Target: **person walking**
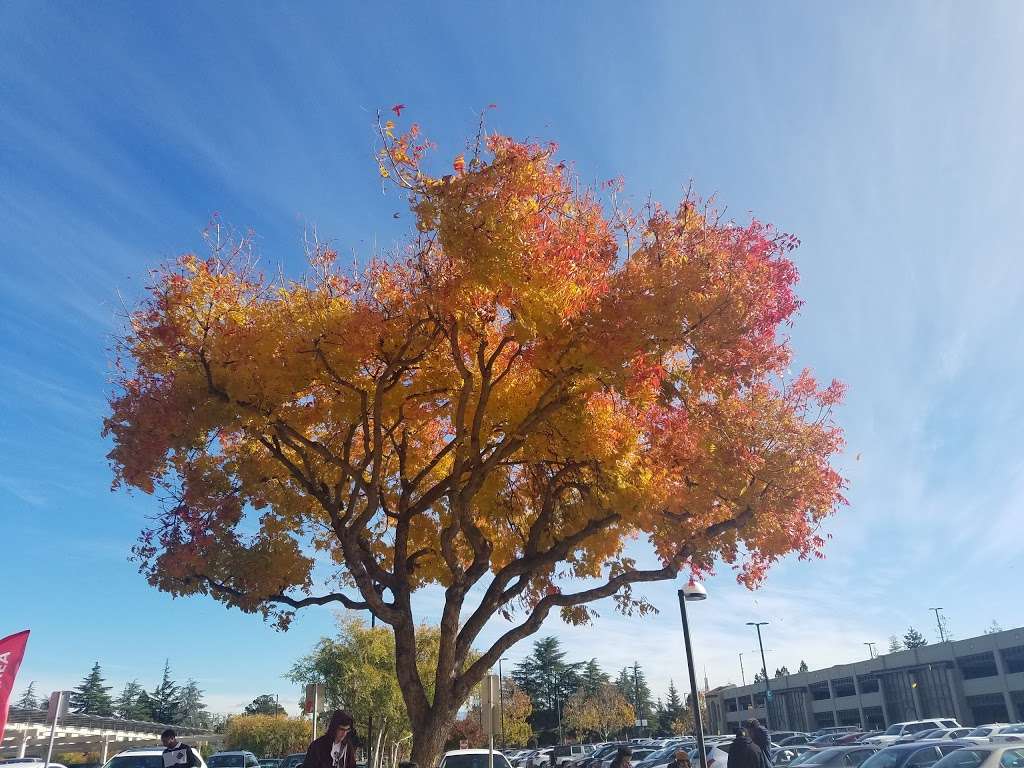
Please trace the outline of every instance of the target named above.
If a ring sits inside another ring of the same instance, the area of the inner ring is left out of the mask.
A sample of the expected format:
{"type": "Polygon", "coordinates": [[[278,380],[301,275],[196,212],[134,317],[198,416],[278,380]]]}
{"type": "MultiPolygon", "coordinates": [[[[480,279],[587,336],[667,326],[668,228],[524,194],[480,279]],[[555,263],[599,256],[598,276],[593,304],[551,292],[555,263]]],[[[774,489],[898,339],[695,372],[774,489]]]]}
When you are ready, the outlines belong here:
{"type": "Polygon", "coordinates": [[[161,735],[161,742],[165,748],[162,754],[162,761],[164,768],[196,768],[202,764],[194,748],[179,741],[173,729],[165,729],[161,735]]]}
{"type": "Polygon", "coordinates": [[[746,722],[746,728],[749,736],[753,744],[762,752],[766,765],[770,766],[772,765],[769,736],[758,720],[751,719],[746,722]]]}
{"type": "Polygon", "coordinates": [[[752,741],[744,728],[738,727],[736,733],[735,738],[728,750],[727,768],[766,768],[763,753],[752,741]]]}
{"type": "Polygon", "coordinates": [[[610,764],[610,768],[632,768],[631,758],[632,754],[632,748],[628,746],[620,746],[617,750],[616,756],[610,764]]]}
{"type": "Polygon", "coordinates": [[[358,745],[358,737],[355,730],[354,720],[350,714],[343,710],[335,710],[330,720],[326,734],[313,740],[308,749],[303,762],[303,768],[356,768],[356,752],[358,745]]]}
{"type": "Polygon", "coordinates": [[[679,748],[674,754],[674,759],[667,764],[666,768],[691,768],[691,764],[687,751],[679,748]]]}

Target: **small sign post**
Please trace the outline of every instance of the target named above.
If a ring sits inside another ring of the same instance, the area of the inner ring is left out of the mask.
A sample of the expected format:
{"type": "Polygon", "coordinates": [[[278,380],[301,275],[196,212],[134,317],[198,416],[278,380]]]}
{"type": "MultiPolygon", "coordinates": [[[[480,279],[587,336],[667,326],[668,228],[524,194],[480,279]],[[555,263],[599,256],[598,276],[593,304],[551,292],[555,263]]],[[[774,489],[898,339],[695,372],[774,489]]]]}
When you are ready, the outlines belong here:
{"type": "Polygon", "coordinates": [[[494,768],[494,735],[500,716],[499,706],[500,696],[499,676],[490,674],[481,681],[480,699],[482,726],[488,737],[488,768],[494,768]]]}

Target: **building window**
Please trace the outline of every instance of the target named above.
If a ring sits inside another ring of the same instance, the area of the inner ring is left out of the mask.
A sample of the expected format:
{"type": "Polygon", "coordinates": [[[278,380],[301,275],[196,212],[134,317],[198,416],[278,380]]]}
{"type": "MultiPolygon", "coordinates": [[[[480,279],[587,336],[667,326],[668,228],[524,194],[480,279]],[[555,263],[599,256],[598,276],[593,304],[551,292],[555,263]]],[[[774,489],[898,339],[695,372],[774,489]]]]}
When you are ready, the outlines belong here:
{"type": "Polygon", "coordinates": [[[985,694],[967,697],[967,704],[971,711],[975,722],[980,723],[1006,722],[1009,718],[1004,697],[1000,694],[985,694]]]}
{"type": "Polygon", "coordinates": [[[993,652],[987,652],[958,658],[957,663],[960,669],[964,679],[973,679],[987,677],[995,677],[998,673],[993,652]]]}
{"type": "Polygon", "coordinates": [[[1024,645],[1001,650],[1002,659],[1007,673],[1017,673],[1024,672],[1024,645]]]}
{"type": "Polygon", "coordinates": [[[810,686],[810,690],[813,700],[818,701],[831,699],[831,696],[827,682],[822,682],[820,683],[816,683],[810,686]]]}
{"type": "Polygon", "coordinates": [[[836,698],[851,696],[857,695],[852,676],[832,681],[833,692],[836,698]]]}
{"type": "Polygon", "coordinates": [[[879,690],[879,680],[875,677],[861,677],[857,679],[862,694],[871,693],[877,693],[879,690]]]}

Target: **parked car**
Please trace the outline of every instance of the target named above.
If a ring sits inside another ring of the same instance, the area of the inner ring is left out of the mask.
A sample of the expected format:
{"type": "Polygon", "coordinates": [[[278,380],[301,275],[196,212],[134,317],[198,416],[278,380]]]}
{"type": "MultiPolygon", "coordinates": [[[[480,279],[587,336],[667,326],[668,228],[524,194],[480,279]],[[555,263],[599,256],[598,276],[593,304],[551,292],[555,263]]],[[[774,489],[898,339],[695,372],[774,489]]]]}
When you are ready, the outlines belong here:
{"type": "Polygon", "coordinates": [[[553,749],[552,747],[537,750],[529,759],[527,763],[528,768],[540,768],[548,763],[553,749]]]}
{"type": "Polygon", "coordinates": [[[960,739],[967,735],[972,729],[968,728],[938,728],[918,734],[917,741],[936,741],[960,739]]]}
{"type": "MultiPolygon", "coordinates": [[[[489,749],[468,749],[466,750],[455,750],[446,752],[440,763],[439,768],[489,768],[489,749]]],[[[503,753],[494,750],[493,755],[493,762],[494,768],[511,768],[503,753]]]]}
{"type": "MultiPolygon", "coordinates": [[[[802,737],[807,738],[807,734],[802,732],[794,731],[788,731],[780,730],[771,732],[771,740],[777,744],[782,745],[782,742],[795,737],[802,737]]],[[[799,742],[803,744],[807,742],[799,742]]]]}
{"type": "Polygon", "coordinates": [[[802,733],[798,733],[779,740],[775,734],[773,734],[773,739],[779,746],[784,747],[800,745],[808,745],[812,738],[807,734],[802,733]]]}
{"type": "Polygon", "coordinates": [[[865,740],[864,743],[880,745],[889,745],[895,743],[902,737],[909,734],[915,734],[938,728],[958,728],[963,727],[954,719],[948,718],[901,722],[893,724],[882,734],[865,740]]]}
{"type": "MultiPolygon", "coordinates": [[[[654,753],[656,751],[649,748],[639,747],[641,748],[633,748],[631,762],[635,763],[643,761],[648,756],[654,753]]],[[[612,752],[609,756],[604,759],[601,764],[603,768],[609,768],[615,757],[615,752],[612,752]]]]}
{"type": "Polygon", "coordinates": [[[1024,768],[1024,748],[1008,745],[991,743],[987,744],[979,744],[969,743],[962,748],[953,752],[935,763],[934,768],[1024,768]]]}
{"type": "Polygon", "coordinates": [[[1014,727],[1014,724],[1002,723],[991,723],[976,727],[963,737],[964,740],[980,743],[985,743],[989,742],[1009,729],[1014,727]]]}
{"type": "Polygon", "coordinates": [[[578,768],[597,768],[609,755],[613,756],[617,750],[619,745],[615,743],[603,745],[595,749],[594,753],[590,756],[585,758],[578,763],[578,768]]]}
{"type": "Polygon", "coordinates": [[[305,758],[305,753],[291,753],[283,758],[279,768],[298,768],[303,762],[305,758]]]}
{"type": "Polygon", "coordinates": [[[810,751],[809,756],[800,762],[800,766],[820,768],[857,768],[876,752],[876,748],[859,745],[852,746],[842,746],[810,751]]]}
{"type": "Polygon", "coordinates": [[[551,750],[550,764],[558,768],[577,762],[587,755],[591,751],[584,745],[558,745],[551,750]]]}
{"type": "Polygon", "coordinates": [[[951,752],[964,747],[964,742],[951,742],[918,743],[894,745],[886,747],[864,761],[861,768],[928,768],[936,763],[944,756],[951,752]]]}
{"type": "Polygon", "coordinates": [[[632,761],[633,768],[654,768],[660,765],[667,765],[674,757],[675,753],[680,747],[672,745],[662,748],[652,753],[645,758],[639,761],[632,761]]]}
{"type": "Polygon", "coordinates": [[[278,768],[283,760],[280,758],[263,758],[259,760],[259,764],[260,768],[278,768]]]}
{"type": "Polygon", "coordinates": [[[834,746],[838,740],[847,736],[849,734],[842,732],[831,732],[816,737],[808,743],[810,747],[820,749],[834,746]]]}
{"type": "Polygon", "coordinates": [[[260,768],[260,762],[253,752],[245,751],[221,751],[211,755],[207,761],[208,768],[260,768]]]}
{"type": "MultiPolygon", "coordinates": [[[[708,768],[715,766],[718,768],[725,768],[728,761],[728,755],[727,751],[717,744],[712,744],[705,743],[705,752],[708,768]]],[[[700,764],[696,748],[687,753],[690,758],[691,765],[696,766],[700,764]]]]}
{"type": "MultiPolygon", "coordinates": [[[[161,746],[151,748],[143,748],[127,749],[118,753],[106,763],[104,768],[163,768],[163,754],[164,750],[161,746]]],[[[196,755],[200,764],[200,768],[208,768],[202,756],[196,750],[196,755]]]]}
{"type": "Polygon", "coordinates": [[[1024,742],[1024,723],[1019,723],[1002,730],[1000,733],[989,738],[994,743],[1009,743],[1024,742]]]}
{"type": "Polygon", "coordinates": [[[771,751],[771,756],[773,765],[778,766],[788,766],[799,756],[811,750],[811,748],[805,744],[799,744],[797,745],[781,746],[771,751]]]}
{"type": "Polygon", "coordinates": [[[860,744],[861,740],[865,734],[861,731],[855,731],[845,734],[839,734],[833,743],[836,746],[846,746],[860,744]]]}

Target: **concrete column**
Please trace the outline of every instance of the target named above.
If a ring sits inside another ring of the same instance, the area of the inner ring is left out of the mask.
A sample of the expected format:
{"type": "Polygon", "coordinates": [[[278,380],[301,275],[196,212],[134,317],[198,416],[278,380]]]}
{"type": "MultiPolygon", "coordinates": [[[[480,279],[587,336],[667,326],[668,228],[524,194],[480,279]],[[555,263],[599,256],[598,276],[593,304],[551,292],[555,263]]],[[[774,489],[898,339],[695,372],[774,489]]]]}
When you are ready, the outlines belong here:
{"type": "Polygon", "coordinates": [[[26,754],[28,740],[29,740],[29,729],[24,729],[21,733],[21,742],[19,746],[19,751],[18,758],[24,758],[26,754]]]}
{"type": "Polygon", "coordinates": [[[911,685],[911,693],[914,704],[915,712],[918,718],[925,718],[925,713],[920,696],[917,685],[913,685],[918,681],[915,675],[910,675],[911,685]]]}
{"type": "Polygon", "coordinates": [[[837,726],[839,725],[838,718],[838,710],[835,692],[833,685],[832,680],[828,678],[827,683],[830,698],[830,702],[833,714],[833,725],[837,726]]]}
{"type": "Polygon", "coordinates": [[[877,678],[879,686],[879,691],[881,702],[882,711],[885,728],[888,728],[894,721],[890,719],[889,713],[886,700],[886,686],[884,678],[880,675],[877,678]]]}
{"type": "Polygon", "coordinates": [[[108,733],[107,735],[104,735],[103,742],[102,755],[102,759],[101,761],[104,765],[108,760],[108,753],[110,737],[108,733]]]}
{"type": "Polygon", "coordinates": [[[998,648],[994,641],[992,650],[998,675],[1003,692],[1004,700],[1008,715],[1008,722],[1014,723],[1019,722],[1020,718],[1018,714],[1008,687],[1006,668],[998,648]]]}
{"type": "Polygon", "coordinates": [[[805,714],[807,721],[807,731],[809,732],[817,729],[816,719],[813,704],[813,698],[809,686],[804,689],[805,714]]]}
{"type": "Polygon", "coordinates": [[[954,661],[953,666],[947,668],[947,678],[954,709],[954,716],[961,724],[966,726],[973,718],[969,716],[966,698],[963,688],[962,677],[959,670],[954,661]]]}
{"type": "Polygon", "coordinates": [[[853,677],[855,691],[857,698],[857,703],[861,729],[866,731],[867,727],[862,700],[862,693],[858,675],[855,673],[853,677]]]}

